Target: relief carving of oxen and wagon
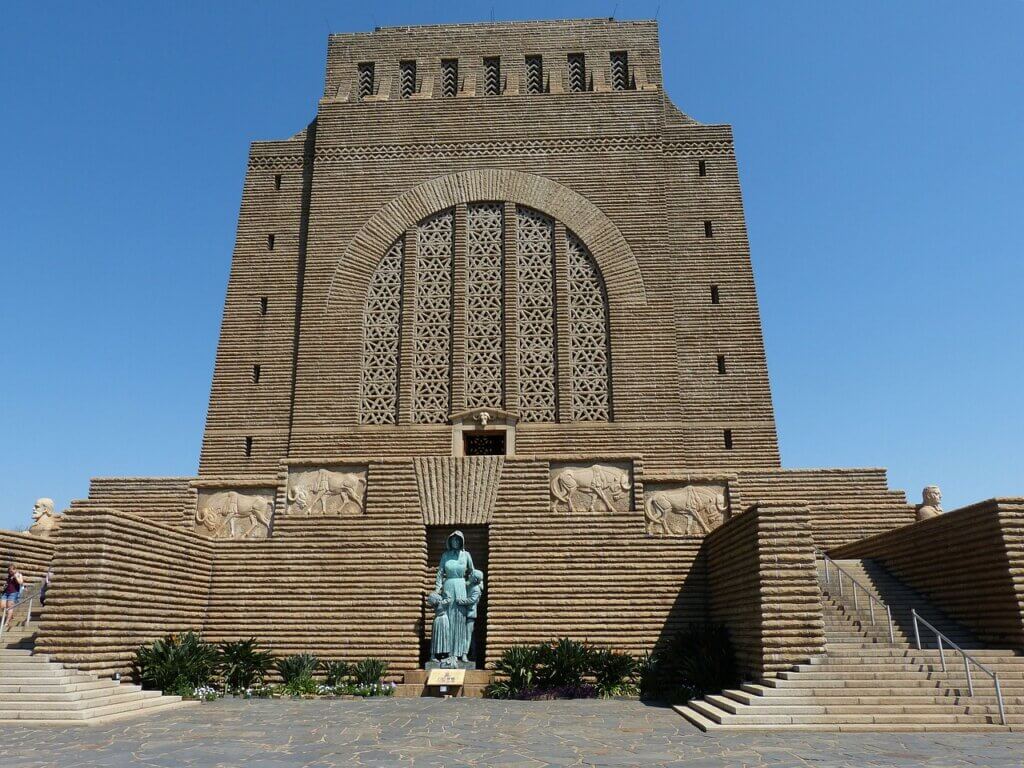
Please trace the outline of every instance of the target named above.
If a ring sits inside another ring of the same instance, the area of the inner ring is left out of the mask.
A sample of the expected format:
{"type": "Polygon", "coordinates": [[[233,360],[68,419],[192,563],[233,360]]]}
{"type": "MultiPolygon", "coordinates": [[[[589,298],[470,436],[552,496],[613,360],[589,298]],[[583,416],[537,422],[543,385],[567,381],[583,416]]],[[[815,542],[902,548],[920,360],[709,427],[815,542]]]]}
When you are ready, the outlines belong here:
{"type": "Polygon", "coordinates": [[[291,515],[355,516],[363,514],[365,494],[367,481],[365,468],[357,469],[334,470],[323,468],[294,471],[289,475],[287,493],[287,512],[291,515]]]}
{"type": "Polygon", "coordinates": [[[646,504],[644,508],[646,531],[650,536],[700,536],[708,534],[728,519],[730,507],[728,502],[726,485],[709,483],[689,484],[651,483],[645,487],[646,504]]]}

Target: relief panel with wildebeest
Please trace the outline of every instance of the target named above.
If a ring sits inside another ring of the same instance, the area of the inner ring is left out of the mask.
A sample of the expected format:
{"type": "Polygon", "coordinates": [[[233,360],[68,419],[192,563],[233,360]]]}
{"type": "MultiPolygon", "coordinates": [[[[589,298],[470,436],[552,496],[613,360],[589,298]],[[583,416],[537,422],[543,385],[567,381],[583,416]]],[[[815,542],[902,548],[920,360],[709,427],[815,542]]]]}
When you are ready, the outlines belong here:
{"type": "Polygon", "coordinates": [[[329,467],[291,467],[288,478],[287,498],[287,514],[292,515],[331,516],[356,516],[365,512],[365,496],[367,481],[367,466],[329,467]]]}
{"type": "Polygon", "coordinates": [[[586,513],[603,513],[626,512],[633,508],[633,493],[632,462],[615,460],[591,463],[551,463],[550,476],[551,507],[553,512],[586,513]]]}
{"type": "Polygon", "coordinates": [[[719,526],[729,517],[728,486],[726,482],[702,481],[689,483],[683,482],[651,482],[645,484],[645,506],[644,510],[647,534],[654,536],[704,536],[719,526]]]}

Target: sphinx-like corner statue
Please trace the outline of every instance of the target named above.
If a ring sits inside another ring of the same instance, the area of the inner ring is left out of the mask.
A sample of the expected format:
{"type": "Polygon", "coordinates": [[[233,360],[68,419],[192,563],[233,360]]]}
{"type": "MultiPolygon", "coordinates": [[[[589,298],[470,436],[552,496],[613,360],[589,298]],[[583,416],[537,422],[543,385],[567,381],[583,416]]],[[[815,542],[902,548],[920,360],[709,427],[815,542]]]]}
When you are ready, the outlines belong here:
{"type": "Polygon", "coordinates": [[[923,489],[922,496],[922,503],[916,507],[916,520],[921,521],[937,517],[944,513],[941,504],[941,491],[939,487],[935,485],[929,485],[923,489]]]}
{"type": "Polygon", "coordinates": [[[28,530],[29,534],[43,538],[51,537],[59,524],[60,520],[60,516],[55,513],[53,500],[49,498],[44,497],[36,500],[33,509],[33,523],[28,530]]]}

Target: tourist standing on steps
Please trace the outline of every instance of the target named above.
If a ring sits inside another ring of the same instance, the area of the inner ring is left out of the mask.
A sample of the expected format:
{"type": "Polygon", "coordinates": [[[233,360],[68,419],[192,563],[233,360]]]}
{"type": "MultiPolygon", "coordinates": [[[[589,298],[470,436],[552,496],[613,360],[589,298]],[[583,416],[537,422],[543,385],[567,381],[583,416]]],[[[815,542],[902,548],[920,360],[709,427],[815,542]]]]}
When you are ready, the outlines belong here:
{"type": "Polygon", "coordinates": [[[2,596],[0,596],[0,612],[6,613],[5,626],[10,626],[12,621],[14,608],[20,598],[21,592],[24,585],[24,577],[16,568],[13,562],[8,567],[7,576],[2,596]]]}

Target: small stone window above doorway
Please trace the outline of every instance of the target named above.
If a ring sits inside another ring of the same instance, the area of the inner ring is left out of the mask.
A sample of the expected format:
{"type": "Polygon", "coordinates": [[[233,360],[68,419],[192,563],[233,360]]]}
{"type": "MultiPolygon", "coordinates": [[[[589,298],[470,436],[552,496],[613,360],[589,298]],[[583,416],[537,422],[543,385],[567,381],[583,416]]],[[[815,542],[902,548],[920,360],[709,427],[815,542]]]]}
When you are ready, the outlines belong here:
{"type": "Polygon", "coordinates": [[[452,415],[452,456],[457,457],[492,455],[511,456],[515,454],[515,426],[518,418],[513,414],[499,409],[487,408],[472,408],[452,415]]]}

